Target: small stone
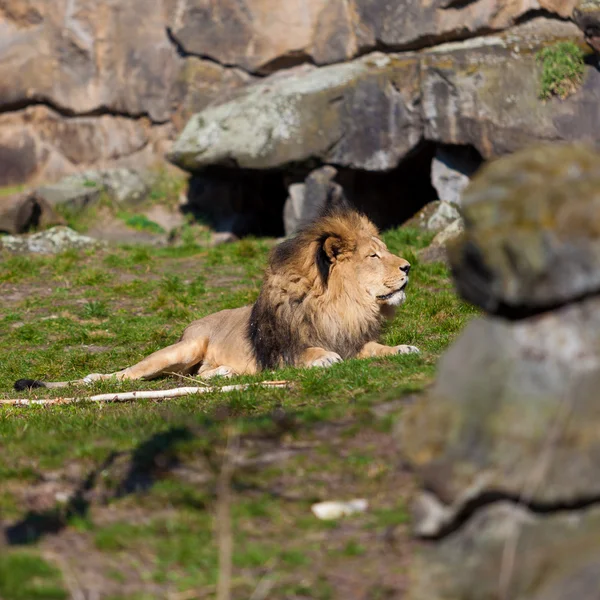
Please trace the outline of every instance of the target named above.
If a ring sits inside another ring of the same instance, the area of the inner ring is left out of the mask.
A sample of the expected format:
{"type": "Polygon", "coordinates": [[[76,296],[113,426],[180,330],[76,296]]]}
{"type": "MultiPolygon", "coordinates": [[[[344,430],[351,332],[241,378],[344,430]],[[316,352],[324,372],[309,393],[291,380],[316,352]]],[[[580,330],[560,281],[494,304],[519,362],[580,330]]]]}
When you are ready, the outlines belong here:
{"type": "Polygon", "coordinates": [[[437,208],[427,222],[427,229],[430,231],[440,232],[449,226],[460,218],[460,214],[456,206],[444,201],[439,203],[437,208]]]}
{"type": "Polygon", "coordinates": [[[458,218],[451,223],[434,237],[430,245],[418,253],[419,260],[424,263],[441,262],[447,262],[447,252],[446,248],[448,244],[455,242],[464,231],[464,222],[462,218],[458,218]]]}
{"type": "Polygon", "coordinates": [[[322,520],[334,520],[357,513],[365,512],[368,507],[368,501],[364,499],[356,499],[345,502],[337,501],[327,501],[314,504],[311,506],[311,510],[316,517],[322,520]]]}

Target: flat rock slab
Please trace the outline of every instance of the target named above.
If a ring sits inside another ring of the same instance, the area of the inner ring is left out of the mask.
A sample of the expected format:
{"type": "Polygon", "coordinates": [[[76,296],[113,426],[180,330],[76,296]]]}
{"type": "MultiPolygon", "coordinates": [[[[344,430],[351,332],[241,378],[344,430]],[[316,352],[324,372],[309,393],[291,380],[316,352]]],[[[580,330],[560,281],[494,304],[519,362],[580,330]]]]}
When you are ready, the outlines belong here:
{"type": "Polygon", "coordinates": [[[600,73],[593,67],[587,67],[581,88],[568,99],[543,102],[539,97],[541,67],[535,51],[559,40],[570,39],[582,42],[582,34],[574,24],[538,19],[504,34],[444,45],[420,53],[384,54],[376,52],[346,63],[318,68],[304,66],[271,76],[240,91],[233,99],[205,109],[192,117],[169,153],[169,159],[182,168],[192,172],[214,165],[235,165],[250,169],[273,169],[311,160],[368,171],[386,171],[392,169],[424,140],[445,144],[473,146],[484,159],[515,151],[536,141],[596,139],[600,130],[600,73]]]}
{"type": "Polygon", "coordinates": [[[525,0],[518,2],[491,0],[484,2],[459,2],[451,0],[380,2],[372,0],[288,0],[284,2],[269,0],[225,0],[207,5],[206,0],[183,0],[172,12],[171,32],[180,46],[188,53],[209,57],[222,64],[236,65],[254,72],[268,73],[287,65],[292,65],[307,59],[317,64],[335,63],[350,59],[368,48],[415,48],[458,37],[470,37],[478,33],[501,30],[528,16],[529,11],[542,9],[564,17],[569,16],[577,0],[525,0]]]}
{"type": "Polygon", "coordinates": [[[250,86],[235,100],[207,109],[191,118],[169,155],[170,160],[184,169],[193,171],[208,165],[222,164],[254,169],[267,169],[314,158],[351,167],[377,171],[393,168],[403,156],[416,146],[421,136],[420,116],[417,106],[419,99],[419,61],[414,57],[387,56],[375,54],[353,62],[319,69],[303,68],[286,76],[273,77],[270,81],[250,86]]]}

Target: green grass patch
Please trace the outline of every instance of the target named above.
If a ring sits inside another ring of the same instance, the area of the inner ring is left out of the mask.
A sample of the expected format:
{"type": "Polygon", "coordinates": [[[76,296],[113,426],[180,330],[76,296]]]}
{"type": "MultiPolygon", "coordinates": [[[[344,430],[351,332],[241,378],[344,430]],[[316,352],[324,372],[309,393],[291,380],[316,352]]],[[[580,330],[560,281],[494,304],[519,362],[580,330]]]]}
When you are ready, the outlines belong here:
{"type": "Polygon", "coordinates": [[[149,219],[146,215],[140,214],[134,214],[122,211],[117,212],[117,217],[121,219],[130,228],[140,231],[147,231],[151,233],[160,234],[165,233],[165,230],[157,223],[149,219]]]}
{"type": "MultiPolygon", "coordinates": [[[[396,471],[380,454],[379,436],[391,436],[391,419],[376,419],[372,406],[422,390],[432,382],[438,357],[477,311],[457,298],[444,265],[419,263],[418,252],[432,237],[417,230],[403,228],[383,234],[391,250],[409,259],[413,265],[407,300],[383,331],[383,343],[418,345],[422,354],[345,361],[327,369],[287,369],[234,378],[226,383],[250,383],[277,378],[291,381],[290,389],[255,388],[224,394],[219,391],[162,402],[145,401],[100,406],[89,402],[58,406],[4,407],[0,410],[0,510],[4,519],[14,522],[43,510],[22,500],[73,487],[73,477],[91,487],[85,494],[92,504],[88,511],[46,500],[63,520],[67,531],[107,561],[101,574],[115,590],[121,578],[146,582],[155,598],[214,591],[218,574],[218,550],[215,536],[216,480],[232,428],[244,442],[243,464],[233,477],[231,515],[233,535],[234,597],[251,597],[259,580],[272,570],[277,581],[272,597],[332,598],[332,584],[321,574],[326,561],[365,560],[388,555],[386,548],[371,552],[383,529],[406,522],[405,504],[394,487],[392,499],[384,491],[396,471]],[[342,523],[318,521],[310,511],[311,503],[322,499],[369,497],[371,509],[342,523]],[[252,460],[281,451],[292,453],[284,460],[253,464],[252,460]],[[366,445],[358,442],[366,431],[373,439],[366,445]]],[[[51,258],[0,256],[0,282],[8,291],[0,324],[0,398],[14,397],[13,382],[22,377],[52,380],[76,379],[93,372],[112,372],[176,341],[190,321],[226,308],[238,307],[256,300],[272,240],[251,238],[211,249],[192,243],[178,248],[122,247],[89,252],[69,251],[51,258]]],[[[6,552],[0,567],[11,570],[0,598],[45,598],[35,588],[50,590],[48,598],[64,598],[57,571],[33,555],[6,552]]],[[[163,389],[191,382],[168,379],[142,382],[99,382],[86,389],[33,390],[28,396],[60,397],[119,391],[163,389]]],[[[136,592],[128,587],[123,597],[135,597],[136,592]]],[[[140,582],[139,598],[148,591],[140,582]]]]}
{"type": "Polygon", "coordinates": [[[583,80],[585,66],[584,61],[584,51],[573,41],[563,41],[544,48],[537,53],[536,57],[542,66],[542,70],[539,95],[541,99],[547,100],[555,96],[563,99],[576,92],[583,80]]]}
{"type": "Polygon", "coordinates": [[[68,595],[63,586],[60,572],[44,560],[33,554],[17,552],[4,552],[0,556],[0,597],[4,600],[66,600],[68,595]]]}

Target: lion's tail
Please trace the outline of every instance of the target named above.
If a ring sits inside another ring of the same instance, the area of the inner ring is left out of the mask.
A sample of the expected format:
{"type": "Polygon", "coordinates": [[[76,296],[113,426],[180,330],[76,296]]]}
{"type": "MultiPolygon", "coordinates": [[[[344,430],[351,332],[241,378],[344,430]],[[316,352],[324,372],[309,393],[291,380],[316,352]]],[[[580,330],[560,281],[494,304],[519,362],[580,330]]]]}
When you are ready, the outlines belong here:
{"type": "Polygon", "coordinates": [[[31,389],[38,388],[62,388],[67,387],[73,384],[84,383],[83,380],[68,381],[56,382],[44,382],[39,380],[27,379],[18,379],[14,384],[14,389],[19,392],[31,389]]]}

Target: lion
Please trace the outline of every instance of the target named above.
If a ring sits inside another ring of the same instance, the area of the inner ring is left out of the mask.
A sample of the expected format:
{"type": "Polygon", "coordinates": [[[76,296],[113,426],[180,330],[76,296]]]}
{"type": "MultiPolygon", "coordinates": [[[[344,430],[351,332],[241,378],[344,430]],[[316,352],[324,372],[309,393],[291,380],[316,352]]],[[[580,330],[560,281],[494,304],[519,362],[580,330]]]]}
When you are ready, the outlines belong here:
{"type": "Polygon", "coordinates": [[[154,353],[132,366],[111,374],[91,374],[80,380],[65,382],[44,382],[33,380],[19,380],[14,384],[17,391],[39,386],[51,388],[114,378],[121,380],[151,379],[168,374],[196,375],[203,379],[219,376],[250,374],[285,366],[304,367],[327,367],[346,359],[374,357],[419,352],[414,346],[402,345],[390,347],[377,342],[384,321],[393,317],[396,308],[405,301],[411,266],[408,261],[392,254],[381,239],[375,226],[365,215],[353,209],[332,209],[304,227],[294,236],[277,245],[271,252],[258,299],[252,306],[223,310],[191,323],[184,331],[178,342],[154,353]]]}

